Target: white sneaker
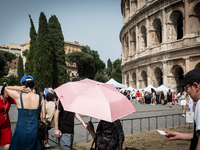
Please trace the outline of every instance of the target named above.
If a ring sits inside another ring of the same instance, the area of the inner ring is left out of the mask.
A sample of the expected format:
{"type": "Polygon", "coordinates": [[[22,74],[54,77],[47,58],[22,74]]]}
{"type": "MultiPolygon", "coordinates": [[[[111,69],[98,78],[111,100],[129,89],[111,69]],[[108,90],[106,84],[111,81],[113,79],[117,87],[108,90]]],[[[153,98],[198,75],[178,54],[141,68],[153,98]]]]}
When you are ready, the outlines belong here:
{"type": "Polygon", "coordinates": [[[154,103],[151,105],[156,105],[154,103]]]}
{"type": "Polygon", "coordinates": [[[46,146],[44,147],[49,147],[51,146],[47,143],[43,144],[46,146]]]}

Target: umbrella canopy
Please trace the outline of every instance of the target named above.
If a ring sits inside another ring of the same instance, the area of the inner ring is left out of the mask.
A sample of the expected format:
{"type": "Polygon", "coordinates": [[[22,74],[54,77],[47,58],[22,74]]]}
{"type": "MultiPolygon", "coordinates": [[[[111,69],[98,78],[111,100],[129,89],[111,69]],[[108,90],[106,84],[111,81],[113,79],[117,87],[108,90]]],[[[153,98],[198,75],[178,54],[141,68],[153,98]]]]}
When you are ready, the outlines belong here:
{"type": "Polygon", "coordinates": [[[122,85],[124,84],[119,83],[112,78],[110,80],[105,83],[107,84],[111,84],[115,86],[113,87],[120,88],[127,88],[127,85],[122,85]]]}
{"type": "Polygon", "coordinates": [[[60,87],[56,88],[55,91],[61,102],[63,106],[64,110],[74,112],[93,117],[107,121],[112,122],[120,118],[136,111],[135,109],[129,100],[122,94],[112,85],[110,84],[106,84],[98,82],[89,79],[85,79],[80,81],[74,82],[69,82],[60,86],[60,87]]]}
{"type": "MultiPolygon", "coordinates": [[[[156,91],[160,91],[167,92],[169,91],[169,88],[168,88],[163,85],[159,86],[157,89],[156,87],[156,91]]],[[[171,88],[171,92],[174,92],[173,88],[172,90],[171,88]]]]}

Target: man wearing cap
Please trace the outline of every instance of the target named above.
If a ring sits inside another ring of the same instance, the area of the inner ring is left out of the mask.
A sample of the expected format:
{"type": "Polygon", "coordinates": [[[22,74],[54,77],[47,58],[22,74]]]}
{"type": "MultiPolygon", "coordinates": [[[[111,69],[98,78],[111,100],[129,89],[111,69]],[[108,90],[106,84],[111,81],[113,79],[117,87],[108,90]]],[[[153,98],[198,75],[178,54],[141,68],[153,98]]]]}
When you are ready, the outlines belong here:
{"type": "Polygon", "coordinates": [[[196,104],[195,115],[194,113],[193,129],[193,133],[181,133],[177,132],[165,131],[166,135],[166,139],[171,140],[191,140],[190,150],[196,149],[200,150],[200,137],[199,139],[200,133],[200,100],[199,102],[200,96],[200,70],[195,69],[190,71],[185,75],[183,82],[177,87],[184,87],[184,89],[190,96],[196,104]]]}

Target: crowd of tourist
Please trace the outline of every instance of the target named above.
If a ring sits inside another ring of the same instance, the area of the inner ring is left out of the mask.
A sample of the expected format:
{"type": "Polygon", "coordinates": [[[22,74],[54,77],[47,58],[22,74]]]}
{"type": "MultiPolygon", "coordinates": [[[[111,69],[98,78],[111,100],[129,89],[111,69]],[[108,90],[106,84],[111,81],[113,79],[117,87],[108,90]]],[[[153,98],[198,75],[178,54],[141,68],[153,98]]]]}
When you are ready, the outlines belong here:
{"type": "Polygon", "coordinates": [[[185,109],[186,105],[188,105],[190,109],[190,111],[193,111],[194,102],[193,101],[189,95],[185,92],[183,91],[179,93],[173,92],[169,89],[169,91],[165,93],[163,91],[157,92],[154,90],[153,90],[150,92],[142,90],[141,92],[138,90],[133,89],[133,91],[126,90],[120,92],[123,94],[132,102],[133,105],[135,103],[140,104],[144,104],[157,105],[155,104],[168,105],[171,109],[173,104],[175,106],[179,105],[182,106],[183,113],[182,116],[185,117],[185,109]]]}
{"type": "MultiPolygon", "coordinates": [[[[82,124],[84,128],[90,132],[94,140],[95,146],[103,150],[109,150],[113,149],[118,150],[122,150],[124,139],[124,134],[123,129],[119,120],[113,122],[109,122],[101,120],[98,125],[98,126],[95,134],[94,129],[91,121],[87,125],[78,113],[69,112],[64,109],[62,104],[59,100],[56,104],[56,94],[50,86],[44,90],[39,90],[40,94],[35,94],[34,87],[35,83],[33,77],[29,75],[24,75],[21,80],[21,86],[10,86],[6,84],[2,87],[0,98],[0,146],[4,146],[4,150],[19,150],[23,149],[38,150],[42,150],[42,142],[43,140],[46,147],[49,147],[48,140],[48,131],[42,139],[38,137],[38,131],[40,120],[50,129],[55,126],[55,135],[58,139],[59,143],[58,144],[60,150],[72,150],[74,135],[74,117],[76,117],[82,124]],[[14,134],[12,135],[8,112],[11,104],[16,104],[18,109],[18,118],[14,134]]],[[[169,90],[165,95],[162,91],[158,93],[153,89],[150,93],[143,90],[141,92],[133,90],[134,91],[124,91],[123,94],[133,103],[154,105],[159,104],[165,105],[167,103],[170,108],[173,105],[181,105],[183,109],[183,117],[185,113],[185,106],[189,103],[190,110],[193,111],[193,104],[196,103],[194,119],[194,126],[193,133],[182,133],[169,131],[165,131],[166,139],[169,140],[191,140],[191,144],[190,149],[200,149],[200,144],[199,140],[200,132],[199,106],[200,92],[200,70],[194,69],[186,74],[183,82],[178,87],[184,87],[185,92],[177,93],[172,92],[169,90]],[[149,100],[147,102],[147,96],[149,96],[149,100]]]]}

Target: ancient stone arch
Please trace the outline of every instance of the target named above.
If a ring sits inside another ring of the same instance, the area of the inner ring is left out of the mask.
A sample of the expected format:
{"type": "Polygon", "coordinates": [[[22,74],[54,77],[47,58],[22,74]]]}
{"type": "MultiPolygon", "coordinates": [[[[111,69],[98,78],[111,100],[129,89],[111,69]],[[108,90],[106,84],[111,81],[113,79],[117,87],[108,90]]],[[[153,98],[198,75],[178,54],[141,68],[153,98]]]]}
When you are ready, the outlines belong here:
{"type": "Polygon", "coordinates": [[[135,14],[138,8],[138,1],[136,0],[131,0],[131,15],[135,14]]]}
{"type": "Polygon", "coordinates": [[[153,34],[152,32],[154,39],[152,39],[153,41],[153,45],[160,45],[158,44],[162,43],[162,24],[159,18],[157,18],[153,21],[152,26],[153,24],[153,34]]]}
{"type": "Polygon", "coordinates": [[[138,88],[136,87],[137,79],[135,71],[132,75],[133,82],[132,85],[133,88],[138,88]]]}
{"type": "Polygon", "coordinates": [[[134,30],[131,35],[131,41],[130,39],[131,44],[130,42],[131,45],[132,55],[134,55],[136,51],[136,45],[137,47],[136,42],[136,34],[134,30]]]}
{"type": "Polygon", "coordinates": [[[200,62],[199,62],[195,65],[194,69],[200,69],[200,62]]]}
{"type": "Polygon", "coordinates": [[[140,32],[140,42],[139,40],[140,44],[140,51],[147,47],[147,38],[146,27],[144,26],[142,26],[140,32]]]}
{"type": "Polygon", "coordinates": [[[154,71],[155,80],[154,83],[155,83],[154,86],[157,87],[163,84],[163,74],[162,70],[158,67],[156,67],[154,71]]]}
{"type": "Polygon", "coordinates": [[[171,23],[169,27],[171,32],[170,34],[171,38],[174,42],[174,40],[182,39],[183,37],[183,13],[181,11],[177,10],[176,10],[172,12],[170,16],[170,21],[171,23]]]}
{"type": "Polygon", "coordinates": [[[128,60],[126,59],[128,59],[129,49],[128,35],[126,34],[124,37],[124,42],[122,43],[124,43],[123,47],[124,59],[128,60]]]}
{"type": "MultiPolygon", "coordinates": [[[[184,73],[183,68],[179,65],[174,65],[171,69],[171,70],[174,80],[171,80],[176,82],[174,83],[172,82],[171,84],[179,85],[182,81],[183,82],[184,77],[184,73]]],[[[178,88],[180,89],[177,88],[177,91],[181,91],[183,89],[178,88]]]]}
{"type": "Polygon", "coordinates": [[[141,74],[141,81],[140,85],[141,83],[140,88],[148,87],[147,86],[147,75],[146,71],[142,71],[141,74]]]}
{"type": "Polygon", "coordinates": [[[127,74],[126,79],[126,84],[129,88],[129,74],[127,74]]]}
{"type": "Polygon", "coordinates": [[[192,11],[193,11],[191,16],[192,22],[191,20],[191,25],[189,25],[193,28],[191,28],[191,32],[196,35],[200,35],[200,1],[194,5],[192,11]]]}

